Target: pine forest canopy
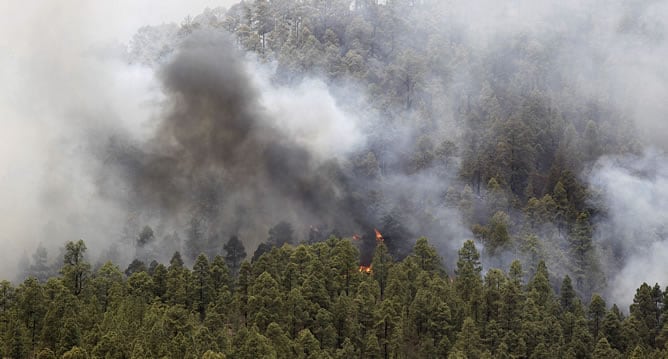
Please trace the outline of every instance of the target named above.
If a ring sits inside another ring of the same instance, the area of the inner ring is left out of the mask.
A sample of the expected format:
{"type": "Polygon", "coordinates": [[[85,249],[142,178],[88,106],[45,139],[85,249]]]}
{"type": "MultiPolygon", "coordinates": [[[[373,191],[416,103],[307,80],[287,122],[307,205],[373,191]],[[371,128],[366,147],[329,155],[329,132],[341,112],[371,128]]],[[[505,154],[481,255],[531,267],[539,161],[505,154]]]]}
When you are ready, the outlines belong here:
{"type": "Polygon", "coordinates": [[[408,256],[395,262],[383,241],[376,244],[369,272],[358,269],[360,252],[352,240],[332,237],[319,243],[274,247],[252,262],[244,261],[234,276],[229,251],[226,256],[198,256],[192,267],[186,266],[177,251],[168,264],[154,262],[124,271],[110,261],[92,270],[85,258],[86,247],[83,241],[68,242],[59,275],[42,282],[32,276],[16,286],[6,281],[0,282],[0,352],[7,358],[228,358],[499,358],[504,357],[549,358],[665,358],[668,352],[667,290],[644,283],[636,290],[628,316],[596,294],[584,301],[577,295],[572,279],[566,275],[555,292],[550,283],[555,280],[542,260],[530,274],[517,259],[511,263],[509,270],[489,269],[484,273],[474,241],[466,241],[459,250],[456,263],[444,263],[425,237],[418,239],[408,256]],[[446,275],[446,266],[454,266],[454,275],[446,275]]]}

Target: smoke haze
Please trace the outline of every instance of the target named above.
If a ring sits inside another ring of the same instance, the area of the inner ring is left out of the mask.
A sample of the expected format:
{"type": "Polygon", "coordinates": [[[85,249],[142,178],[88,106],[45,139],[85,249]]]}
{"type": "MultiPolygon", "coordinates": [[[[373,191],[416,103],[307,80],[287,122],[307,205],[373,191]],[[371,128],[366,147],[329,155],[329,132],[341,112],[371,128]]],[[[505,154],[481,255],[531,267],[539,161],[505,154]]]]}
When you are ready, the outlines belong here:
{"type": "Polygon", "coordinates": [[[166,66],[161,69],[160,78],[164,86],[166,109],[153,137],[135,145],[112,138],[109,148],[100,149],[106,163],[100,176],[102,186],[109,198],[123,198],[116,185],[127,182],[127,205],[149,215],[142,219],[147,222],[158,222],[159,228],[168,223],[176,230],[185,225],[191,216],[202,219],[206,236],[228,236],[241,234],[250,249],[266,236],[269,227],[281,221],[293,222],[301,232],[310,225],[320,225],[322,221],[335,228],[349,228],[359,217],[351,209],[350,189],[337,159],[363,145],[363,139],[354,116],[339,109],[323,83],[313,80],[294,89],[273,87],[261,73],[251,77],[250,72],[260,67],[242,59],[227,36],[199,30],[186,39],[166,66]],[[120,174],[120,181],[112,176],[116,173],[120,174]]]}
{"type": "MultiPolygon", "coordinates": [[[[85,238],[94,253],[118,231],[116,219],[123,216],[98,195],[97,187],[89,174],[92,164],[87,142],[100,140],[88,137],[93,128],[100,135],[109,136],[105,128],[125,127],[134,136],[143,136],[150,131],[150,119],[159,95],[152,71],[136,67],[128,67],[123,60],[123,43],[127,42],[140,26],[165,22],[179,22],[189,13],[200,13],[204,7],[226,5],[224,1],[191,1],[186,5],[177,1],[148,2],[122,1],[106,4],[72,0],[53,2],[24,2],[11,0],[0,3],[3,19],[0,23],[0,107],[2,130],[0,134],[0,217],[0,243],[4,249],[0,259],[0,271],[6,279],[13,277],[20,257],[30,255],[39,242],[52,249],[68,240],[85,238]]],[[[58,252],[50,251],[51,258],[58,252]]]]}
{"type": "Polygon", "coordinates": [[[666,259],[668,255],[668,207],[668,159],[665,155],[654,150],[647,150],[642,156],[608,157],[600,159],[594,168],[591,178],[592,186],[600,192],[599,199],[602,203],[598,203],[605,213],[602,219],[597,225],[597,241],[601,247],[608,251],[602,258],[606,261],[607,272],[612,274],[608,287],[609,293],[614,302],[627,305],[632,303],[634,292],[641,280],[651,285],[665,283],[668,266],[666,259]]]}

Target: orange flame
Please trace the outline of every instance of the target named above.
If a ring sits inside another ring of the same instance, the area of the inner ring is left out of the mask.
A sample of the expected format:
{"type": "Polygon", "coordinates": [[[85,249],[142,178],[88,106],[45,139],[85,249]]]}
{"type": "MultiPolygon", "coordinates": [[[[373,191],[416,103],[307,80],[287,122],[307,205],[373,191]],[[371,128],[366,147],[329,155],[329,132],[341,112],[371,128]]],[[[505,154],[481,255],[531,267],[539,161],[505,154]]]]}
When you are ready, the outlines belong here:
{"type": "Polygon", "coordinates": [[[357,241],[361,240],[361,238],[359,234],[353,234],[352,237],[353,240],[357,241]]]}
{"type": "Polygon", "coordinates": [[[376,237],[376,240],[383,243],[384,239],[382,235],[377,229],[374,229],[376,237]]]}
{"type": "Polygon", "coordinates": [[[361,265],[359,267],[359,272],[364,273],[372,274],[372,267],[371,265],[367,266],[361,265]]]}

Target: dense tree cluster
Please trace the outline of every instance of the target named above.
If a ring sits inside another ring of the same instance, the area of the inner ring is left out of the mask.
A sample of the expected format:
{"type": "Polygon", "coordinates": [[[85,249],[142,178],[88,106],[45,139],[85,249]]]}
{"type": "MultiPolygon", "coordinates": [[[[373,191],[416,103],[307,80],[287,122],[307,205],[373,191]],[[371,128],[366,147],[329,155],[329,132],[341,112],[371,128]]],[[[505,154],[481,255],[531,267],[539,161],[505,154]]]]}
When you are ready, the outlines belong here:
{"type": "Polygon", "coordinates": [[[138,266],[128,275],[110,261],[93,270],[85,259],[86,245],[81,241],[67,243],[60,275],[42,282],[31,276],[17,287],[6,281],[0,283],[0,353],[7,358],[387,358],[665,358],[668,352],[668,293],[658,286],[640,285],[627,316],[597,295],[583,301],[575,292],[571,278],[564,277],[558,294],[553,291],[547,266],[541,261],[534,271],[525,271],[519,261],[513,262],[507,272],[496,268],[483,271],[474,241],[466,241],[459,251],[457,264],[446,266],[426,238],[419,238],[410,255],[396,263],[380,241],[375,249],[370,271],[359,271],[359,250],[352,240],[332,237],[325,241],[308,245],[274,247],[251,263],[244,261],[234,276],[228,268],[238,261],[199,255],[191,268],[186,267],[177,251],[168,265],[154,263],[149,266],[138,266]]]}

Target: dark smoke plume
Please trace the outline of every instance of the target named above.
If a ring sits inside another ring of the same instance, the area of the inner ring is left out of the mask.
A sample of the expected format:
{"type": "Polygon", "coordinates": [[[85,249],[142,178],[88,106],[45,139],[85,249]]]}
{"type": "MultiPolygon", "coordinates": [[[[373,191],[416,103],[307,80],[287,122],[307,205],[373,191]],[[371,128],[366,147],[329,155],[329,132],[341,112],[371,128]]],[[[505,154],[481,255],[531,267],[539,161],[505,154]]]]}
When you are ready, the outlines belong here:
{"type": "Polygon", "coordinates": [[[160,213],[161,221],[168,217],[175,223],[184,223],[184,214],[189,214],[205,222],[207,232],[227,236],[241,232],[247,241],[247,248],[252,251],[257,242],[265,239],[268,228],[284,219],[302,229],[313,224],[335,228],[344,234],[352,233],[354,228],[368,227],[361,205],[352,198],[347,175],[334,158],[316,158],[307,147],[299,144],[276,124],[267,119],[267,111],[262,106],[258,90],[254,86],[245,62],[225,35],[198,32],[187,39],[172,60],[161,71],[161,78],[167,98],[164,116],[153,138],[146,143],[133,145],[114,139],[107,151],[107,162],[121,174],[121,180],[131,188],[129,199],[132,207],[144,211],[160,213]]]}

